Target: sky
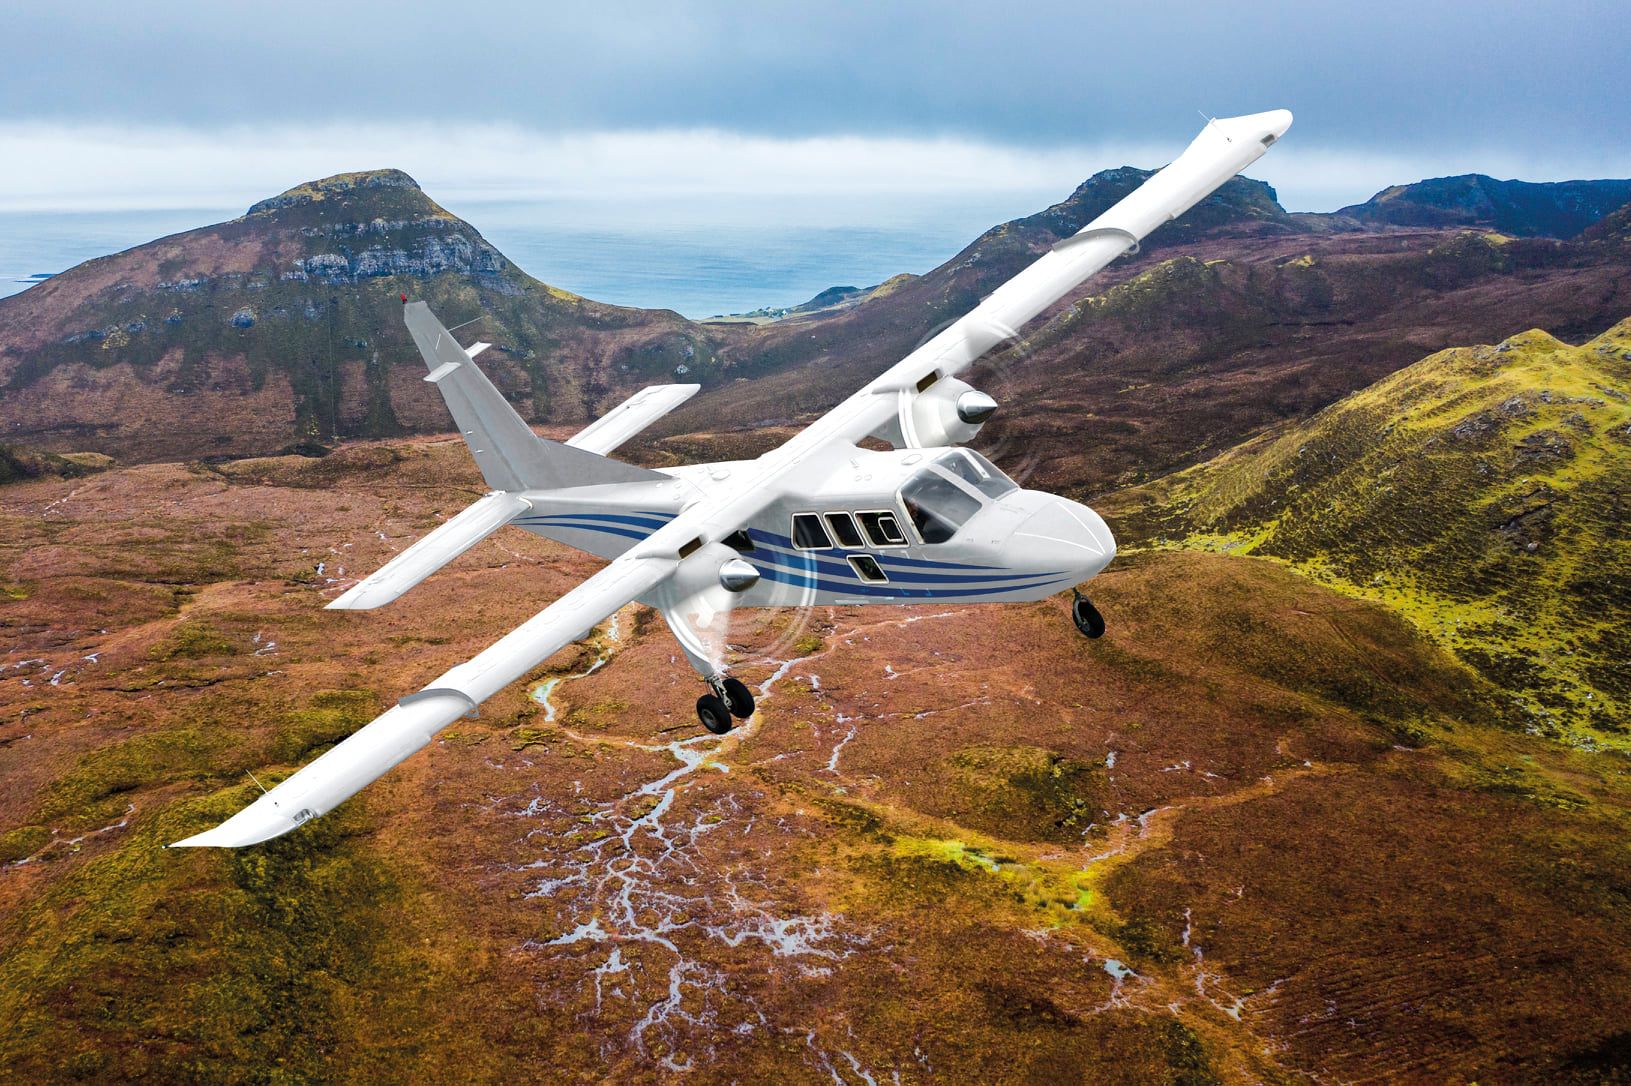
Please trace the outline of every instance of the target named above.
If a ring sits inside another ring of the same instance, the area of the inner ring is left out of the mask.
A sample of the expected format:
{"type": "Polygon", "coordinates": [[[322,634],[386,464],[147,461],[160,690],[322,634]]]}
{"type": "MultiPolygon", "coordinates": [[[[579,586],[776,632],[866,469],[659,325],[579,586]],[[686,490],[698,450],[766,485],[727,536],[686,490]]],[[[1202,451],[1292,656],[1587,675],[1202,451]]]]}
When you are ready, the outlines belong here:
{"type": "Polygon", "coordinates": [[[1331,210],[1397,182],[1470,171],[1535,180],[1631,175],[1631,110],[1624,105],[1631,5],[1584,0],[1327,3],[919,3],[575,3],[175,2],[82,1],[6,4],[0,27],[0,211],[241,206],[318,175],[387,165],[406,169],[443,203],[528,199],[590,199],[644,206],[663,201],[727,201],[741,192],[840,197],[1000,191],[1066,193],[1094,170],[1126,164],[1155,167],[1180,151],[1208,116],[1290,107],[1298,119],[1287,139],[1249,172],[1275,185],[1290,210],[1331,210]]]}

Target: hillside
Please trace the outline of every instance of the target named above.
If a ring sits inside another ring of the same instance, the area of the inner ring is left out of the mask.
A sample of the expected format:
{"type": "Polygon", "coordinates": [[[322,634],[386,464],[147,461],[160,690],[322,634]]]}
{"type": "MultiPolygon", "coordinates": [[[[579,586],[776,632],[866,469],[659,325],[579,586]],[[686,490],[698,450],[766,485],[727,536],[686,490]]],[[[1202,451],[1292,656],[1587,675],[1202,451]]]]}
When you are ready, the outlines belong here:
{"type": "Polygon", "coordinates": [[[1625,651],[1631,604],[1631,319],[1575,348],[1535,329],[1490,346],[1451,349],[1431,356],[1299,423],[1113,501],[1123,535],[1161,545],[1195,546],[1273,557],[1353,595],[1385,603],[1510,695],[1531,731],[1631,750],[1631,676],[1625,651]]]}
{"type": "MultiPolygon", "coordinates": [[[[1057,206],[991,229],[937,269],[864,289],[832,288],[786,315],[763,313],[741,323],[691,323],[672,313],[618,308],[576,297],[533,280],[396,170],[337,176],[256,204],[244,217],[89,262],[0,303],[0,440],[40,449],[110,453],[124,461],[250,454],[330,445],[337,439],[443,431],[450,423],[399,323],[397,294],[427,298],[450,326],[480,318],[461,334],[497,343],[483,363],[528,419],[565,428],[597,415],[637,385],[699,379],[707,390],[653,432],[670,440],[630,454],[690,459],[750,455],[840,399],[1139,184],[1149,172],[1128,167],[1097,173],[1057,206]]],[[[1485,229],[1367,226],[1348,216],[1286,214],[1269,185],[1237,177],[1037,322],[1014,350],[990,360],[976,379],[1009,405],[987,429],[987,448],[1025,456],[1035,482],[1085,496],[1192,464],[1270,426],[1306,415],[1429,352],[1458,343],[1499,340],[1525,327],[1546,326],[1566,337],[1588,334],[1631,311],[1631,260],[1609,214],[1575,241],[1515,237],[1485,229]]]]}
{"type": "Polygon", "coordinates": [[[514,266],[471,226],[437,206],[404,172],[386,170],[342,175],[305,184],[254,205],[242,218],[176,235],[81,265],[0,303],[0,437],[39,447],[100,450],[130,460],[271,451],[289,445],[444,429],[450,424],[439,398],[419,380],[424,371],[400,322],[398,294],[428,299],[450,326],[481,318],[468,332],[496,344],[483,363],[527,417],[540,422],[583,422],[644,383],[672,380],[676,367],[706,375],[720,331],[706,332],[675,314],[599,304],[541,284],[514,266]]]}
{"type": "MultiPolygon", "coordinates": [[[[978,366],[973,381],[1004,403],[980,441],[990,453],[1022,459],[1036,484],[1090,496],[1197,463],[1269,427],[1308,415],[1433,351],[1468,342],[1495,342],[1529,327],[1547,326],[1566,338],[1588,337],[1631,311],[1631,264],[1624,246],[1594,240],[1517,239],[1487,231],[1390,229],[1371,232],[1300,232],[1295,224],[1247,218],[1116,264],[1028,327],[1020,344],[978,366]]],[[[726,373],[755,378],[704,393],[664,423],[673,454],[700,457],[721,446],[741,456],[833,404],[916,344],[935,325],[963,311],[1056,236],[1034,223],[1022,230],[997,231],[929,275],[881,287],[873,296],[822,319],[778,321],[720,350],[726,373]]]]}
{"type": "Polygon", "coordinates": [[[1342,208],[1334,214],[1368,224],[1421,227],[1481,227],[1520,237],[1541,236],[1572,238],[1609,213],[1631,201],[1631,180],[1583,180],[1543,183],[1496,179],[1482,174],[1468,174],[1388,187],[1363,203],[1342,208]]]}

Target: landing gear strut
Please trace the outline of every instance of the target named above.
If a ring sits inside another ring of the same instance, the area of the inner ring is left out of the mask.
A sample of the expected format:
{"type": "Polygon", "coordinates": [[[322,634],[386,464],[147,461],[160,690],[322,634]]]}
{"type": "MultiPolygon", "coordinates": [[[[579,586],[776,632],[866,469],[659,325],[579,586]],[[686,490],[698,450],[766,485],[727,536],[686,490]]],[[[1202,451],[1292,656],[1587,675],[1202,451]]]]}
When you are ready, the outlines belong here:
{"type": "Polygon", "coordinates": [[[1089,599],[1073,589],[1072,618],[1078,630],[1085,636],[1091,639],[1095,639],[1103,635],[1107,626],[1102,616],[1089,599]]]}
{"type": "Polygon", "coordinates": [[[755,701],[749,688],[738,679],[721,673],[717,673],[707,679],[711,692],[698,699],[696,706],[699,720],[708,731],[717,735],[724,735],[734,727],[734,718],[744,720],[752,716],[755,709],[755,701]]]}

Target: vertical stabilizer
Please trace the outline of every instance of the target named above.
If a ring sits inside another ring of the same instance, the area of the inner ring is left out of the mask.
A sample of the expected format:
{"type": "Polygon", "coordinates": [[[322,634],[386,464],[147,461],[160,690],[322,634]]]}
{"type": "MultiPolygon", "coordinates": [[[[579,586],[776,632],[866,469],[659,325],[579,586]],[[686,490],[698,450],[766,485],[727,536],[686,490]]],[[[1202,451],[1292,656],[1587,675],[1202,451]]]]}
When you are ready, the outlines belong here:
{"type": "Polygon", "coordinates": [[[538,437],[484,374],[422,300],[404,305],[405,322],[430,371],[425,380],[437,386],[489,487],[506,493],[667,478],[659,473],[538,437]]]}

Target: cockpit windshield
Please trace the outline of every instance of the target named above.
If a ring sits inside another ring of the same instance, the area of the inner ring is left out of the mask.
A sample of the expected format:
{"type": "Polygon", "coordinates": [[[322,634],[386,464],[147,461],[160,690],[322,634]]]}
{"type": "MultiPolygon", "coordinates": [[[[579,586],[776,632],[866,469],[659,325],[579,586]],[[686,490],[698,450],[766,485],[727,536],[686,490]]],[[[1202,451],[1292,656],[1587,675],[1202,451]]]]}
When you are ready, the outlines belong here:
{"type": "Polygon", "coordinates": [[[959,449],[947,454],[936,461],[938,465],[970,484],[988,497],[997,498],[1018,489],[1016,484],[980,454],[966,449],[959,449]]]}
{"type": "Polygon", "coordinates": [[[963,525],[988,502],[1018,489],[1017,485],[983,457],[969,450],[959,449],[945,454],[917,473],[900,491],[909,516],[925,544],[948,542],[963,525]]]}
{"type": "Polygon", "coordinates": [[[958,529],[981,508],[980,500],[944,476],[931,469],[925,469],[902,488],[901,493],[908,514],[923,541],[930,544],[946,542],[951,539],[958,529]]]}

